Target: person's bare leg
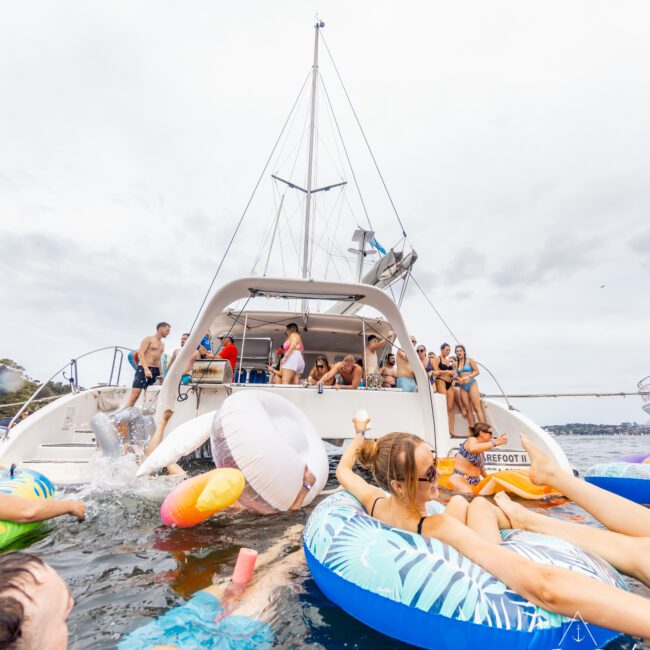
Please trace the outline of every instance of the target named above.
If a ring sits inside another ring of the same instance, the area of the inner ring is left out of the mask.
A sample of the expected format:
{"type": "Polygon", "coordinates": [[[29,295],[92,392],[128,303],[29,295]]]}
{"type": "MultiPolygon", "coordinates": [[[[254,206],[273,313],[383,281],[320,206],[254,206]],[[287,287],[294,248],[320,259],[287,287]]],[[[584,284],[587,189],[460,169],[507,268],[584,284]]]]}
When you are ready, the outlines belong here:
{"type": "Polygon", "coordinates": [[[468,421],[468,425],[471,430],[476,421],[473,410],[471,404],[469,395],[466,391],[461,388],[460,390],[461,400],[465,409],[465,416],[468,421]]]}
{"type": "Polygon", "coordinates": [[[601,557],[611,564],[619,571],[650,585],[650,538],[634,537],[589,526],[561,520],[534,512],[511,500],[504,491],[495,495],[495,501],[511,521],[513,527],[538,533],[555,536],[573,543],[580,547],[601,557]]]}
{"type": "Polygon", "coordinates": [[[450,387],[450,388],[446,390],[446,397],[449,426],[450,435],[455,437],[454,428],[454,389],[450,387]]]}
{"type": "Polygon", "coordinates": [[[134,406],[138,399],[142,390],[141,388],[132,388],[132,390],[128,400],[125,408],[129,408],[134,406]]]}
{"type": "Polygon", "coordinates": [[[154,433],[151,437],[145,449],[145,458],[149,456],[159,445],[163,438],[166,427],[174,412],[172,409],[166,409],[163,413],[160,421],[154,433]]]}
{"type": "Polygon", "coordinates": [[[296,372],[294,374],[292,383],[296,385],[300,384],[301,378],[302,373],[296,372]]]}
{"type": "Polygon", "coordinates": [[[456,492],[461,495],[473,496],[473,492],[472,487],[463,476],[456,474],[452,474],[449,479],[449,482],[454,490],[456,492]]]}
{"type": "Polygon", "coordinates": [[[281,372],[282,382],[280,383],[284,384],[288,384],[289,385],[294,383],[293,380],[294,375],[296,374],[295,371],[287,369],[282,369],[281,372]]]}
{"type": "Polygon", "coordinates": [[[461,495],[459,494],[452,497],[445,508],[444,513],[454,518],[466,525],[467,518],[467,514],[469,506],[469,502],[461,495]]]}
{"type": "Polygon", "coordinates": [[[611,531],[638,537],[650,537],[650,510],[640,505],[579,479],[569,472],[563,470],[550,460],[535,444],[522,434],[521,441],[531,460],[529,475],[531,481],[537,485],[547,485],[554,488],[566,497],[575,502],[611,531]]]}
{"type": "Polygon", "coordinates": [[[496,511],[499,510],[483,497],[476,497],[469,505],[467,513],[467,521],[466,525],[477,533],[485,540],[500,544],[502,540],[500,533],[500,528],[496,511]]]}
{"type": "Polygon", "coordinates": [[[469,397],[472,407],[475,412],[479,422],[486,422],[485,415],[482,407],[478,385],[476,382],[470,386],[469,397]]]}

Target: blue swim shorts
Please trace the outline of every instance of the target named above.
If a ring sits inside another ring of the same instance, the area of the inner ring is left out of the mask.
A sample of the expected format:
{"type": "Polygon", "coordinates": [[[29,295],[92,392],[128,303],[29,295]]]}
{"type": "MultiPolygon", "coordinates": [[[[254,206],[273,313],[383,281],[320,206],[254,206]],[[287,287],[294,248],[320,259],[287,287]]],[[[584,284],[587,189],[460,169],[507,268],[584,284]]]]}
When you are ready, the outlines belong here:
{"type": "Polygon", "coordinates": [[[131,632],[118,643],[117,650],[143,650],[158,645],[172,645],[185,650],[203,649],[226,650],[258,650],[271,648],[273,641],[273,632],[267,624],[245,616],[227,616],[215,624],[215,619],[224,609],[216,596],[202,590],[196,594],[186,603],[167,612],[155,620],[131,632]]]}
{"type": "Polygon", "coordinates": [[[396,383],[397,388],[405,392],[417,392],[417,384],[415,379],[407,377],[398,377],[396,383]]]}

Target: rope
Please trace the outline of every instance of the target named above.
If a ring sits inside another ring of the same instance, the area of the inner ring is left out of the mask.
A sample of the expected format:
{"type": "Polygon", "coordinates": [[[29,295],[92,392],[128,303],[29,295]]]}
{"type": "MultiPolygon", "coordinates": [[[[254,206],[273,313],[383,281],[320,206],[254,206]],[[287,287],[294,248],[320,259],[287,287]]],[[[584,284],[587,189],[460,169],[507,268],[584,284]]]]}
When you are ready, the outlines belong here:
{"type": "Polygon", "coordinates": [[[289,122],[306,84],[311,74],[311,70],[302,86],[278,137],[266,162],[234,231],[221,260],[206,292],[190,329],[190,333],[192,332],[217,278],[235,239],[246,215],[263,177],[268,167],[285,130],[289,122]]]}
{"type": "Polygon", "coordinates": [[[319,34],[324,45],[340,83],[362,135],[369,152],[374,165],[380,178],[398,222],[402,230],[403,237],[407,237],[405,229],[390,193],[369,143],[346,88],[326,42],[322,34],[319,34]]]}
{"type": "Polygon", "coordinates": [[[424,291],[415,278],[412,273],[410,275],[417,288],[419,289],[425,299],[441,321],[449,332],[456,343],[459,343],[459,340],[453,332],[449,326],[435,307],[424,291]]]}

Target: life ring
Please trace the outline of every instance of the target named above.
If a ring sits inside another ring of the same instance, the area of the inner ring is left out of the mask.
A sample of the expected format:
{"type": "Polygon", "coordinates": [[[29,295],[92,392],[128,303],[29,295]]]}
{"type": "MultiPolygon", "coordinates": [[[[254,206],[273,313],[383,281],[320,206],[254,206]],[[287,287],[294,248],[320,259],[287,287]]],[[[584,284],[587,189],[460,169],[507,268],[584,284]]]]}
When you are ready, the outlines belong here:
{"type": "Polygon", "coordinates": [[[177,527],[190,527],[207,520],[218,512],[227,508],[237,501],[245,486],[245,480],[243,474],[238,470],[230,468],[220,468],[185,480],[175,487],[167,496],[161,506],[161,520],[167,525],[177,527]]]}
{"type": "Polygon", "coordinates": [[[302,486],[306,464],[317,479],[305,498],[302,505],[307,505],[316,497],[327,481],[329,470],[327,454],[319,434],[307,416],[296,406],[285,398],[271,392],[258,390],[242,390],[229,396],[215,416],[211,441],[213,459],[217,467],[234,467],[240,469],[248,482],[239,500],[242,505],[255,511],[265,514],[289,510],[302,486]]]}
{"type": "Polygon", "coordinates": [[[589,468],[585,473],[584,477],[586,481],[608,491],[612,492],[637,503],[646,505],[650,504],[650,464],[645,464],[641,462],[611,462],[596,465],[589,468]]]}
{"type": "MultiPolygon", "coordinates": [[[[352,616],[387,636],[424,648],[451,650],[468,647],[481,648],[580,648],[567,632],[575,621],[536,606],[509,589],[503,583],[449,546],[437,540],[387,526],[369,516],[358,501],[346,492],[340,492],[324,499],[310,515],[304,531],[304,551],[311,574],[321,591],[332,601],[352,616]]],[[[565,567],[611,585],[627,590],[624,579],[605,561],[563,540],[533,533],[513,530],[502,532],[503,546],[543,564],[565,567]]],[[[595,647],[600,647],[621,634],[589,624],[595,647]]]]}
{"type": "MultiPolygon", "coordinates": [[[[48,499],[53,498],[55,491],[55,487],[46,476],[36,471],[28,469],[18,469],[14,470],[0,469],[0,493],[31,499],[37,498],[48,499]]],[[[39,526],[41,522],[31,523],[19,523],[8,521],[0,521],[0,549],[4,548],[23,535],[39,526]]]]}

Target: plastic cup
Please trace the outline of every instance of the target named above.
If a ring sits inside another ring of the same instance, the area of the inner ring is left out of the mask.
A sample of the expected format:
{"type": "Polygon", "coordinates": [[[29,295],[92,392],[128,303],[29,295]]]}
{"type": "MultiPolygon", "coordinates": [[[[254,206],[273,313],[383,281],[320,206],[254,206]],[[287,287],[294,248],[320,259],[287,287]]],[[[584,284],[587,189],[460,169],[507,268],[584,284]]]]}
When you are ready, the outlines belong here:
{"type": "Polygon", "coordinates": [[[239,552],[237,560],[232,577],[232,582],[235,584],[242,585],[247,583],[252,579],[258,554],[255,550],[248,548],[241,548],[239,552]]]}

